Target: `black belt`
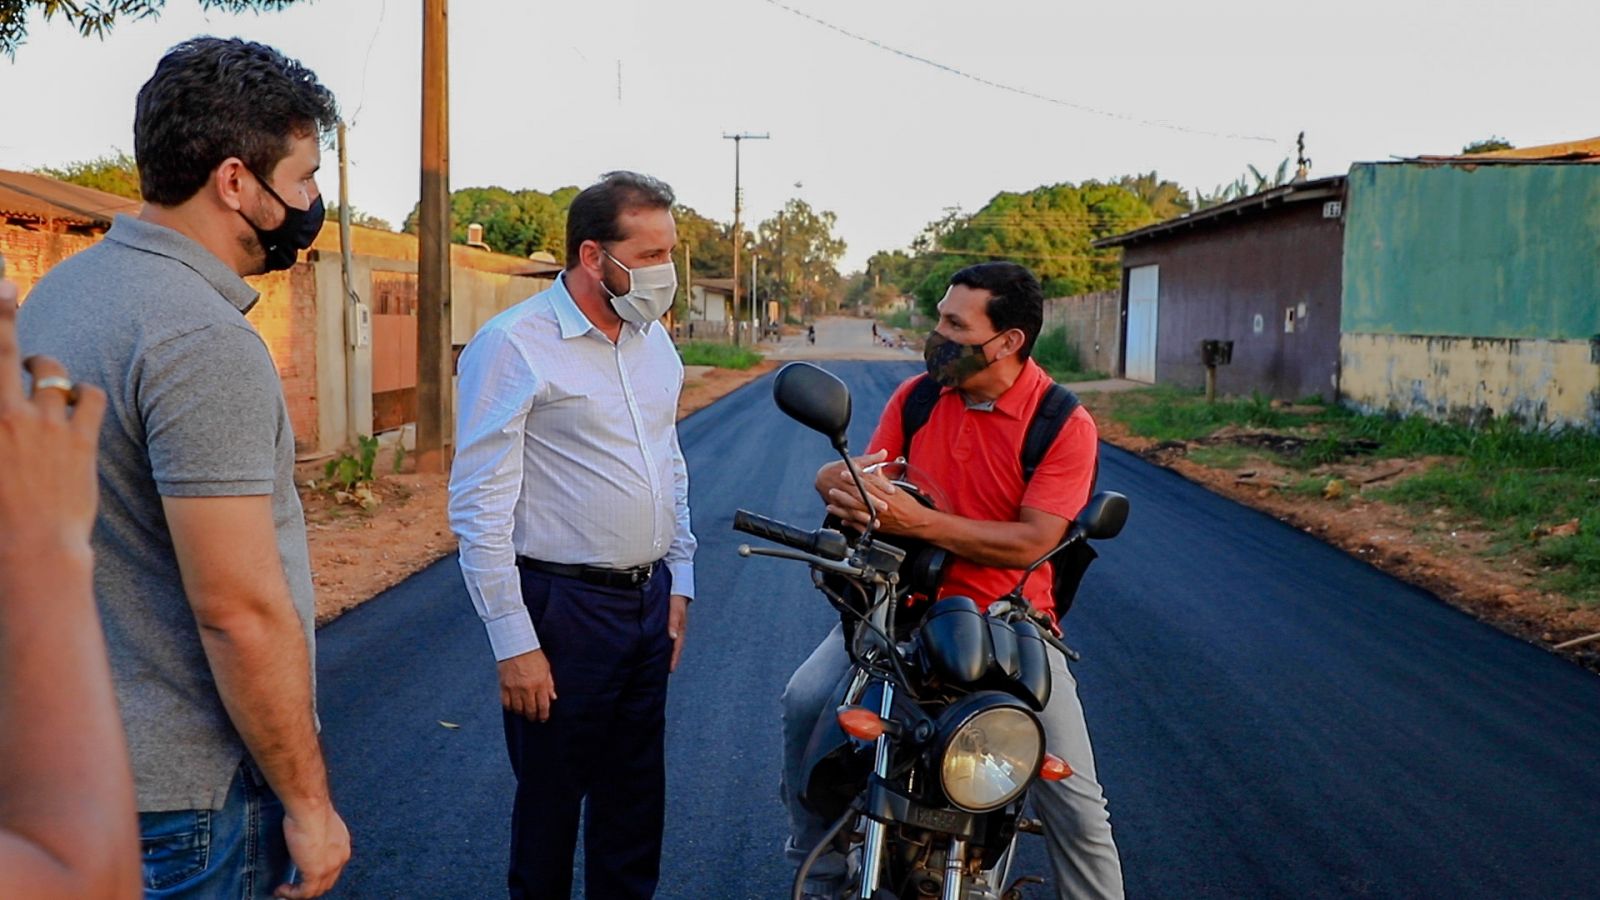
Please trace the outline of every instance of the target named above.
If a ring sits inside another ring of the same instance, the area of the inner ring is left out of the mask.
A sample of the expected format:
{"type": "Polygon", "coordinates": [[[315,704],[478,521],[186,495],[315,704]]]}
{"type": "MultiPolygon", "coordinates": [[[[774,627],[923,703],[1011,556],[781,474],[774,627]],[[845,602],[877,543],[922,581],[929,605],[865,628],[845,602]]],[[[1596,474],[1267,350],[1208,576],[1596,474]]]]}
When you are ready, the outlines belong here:
{"type": "Polygon", "coordinates": [[[516,563],[521,567],[556,576],[575,579],[598,586],[621,589],[640,588],[646,584],[658,563],[652,563],[630,568],[611,568],[588,565],[561,564],[519,556],[516,563]]]}

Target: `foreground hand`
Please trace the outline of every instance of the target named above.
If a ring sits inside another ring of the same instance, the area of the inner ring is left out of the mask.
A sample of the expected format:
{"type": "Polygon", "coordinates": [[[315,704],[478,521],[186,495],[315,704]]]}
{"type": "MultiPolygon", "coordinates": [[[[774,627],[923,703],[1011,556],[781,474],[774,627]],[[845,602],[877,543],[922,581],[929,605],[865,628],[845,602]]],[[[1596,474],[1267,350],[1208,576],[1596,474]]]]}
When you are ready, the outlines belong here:
{"type": "Polygon", "coordinates": [[[681,595],[671,595],[670,602],[668,629],[668,636],[674,642],[669,671],[675,672],[679,663],[686,636],[688,615],[689,598],[681,595]]]}
{"type": "Polygon", "coordinates": [[[880,474],[873,473],[862,476],[872,506],[869,512],[853,482],[848,488],[834,488],[829,491],[828,512],[838,516],[844,521],[859,528],[866,528],[876,516],[876,529],[885,533],[906,535],[913,534],[923,525],[927,517],[927,509],[910,495],[898,489],[880,474]]]}
{"type": "Polygon", "coordinates": [[[67,379],[66,369],[53,359],[35,356],[22,362],[16,335],[16,287],[0,279],[0,458],[7,462],[0,474],[0,534],[6,535],[6,551],[28,556],[48,549],[88,549],[98,498],[95,454],[106,401],[102,391],[86,386],[72,390],[46,387],[25,396],[22,375],[24,366],[34,379],[67,379]]]}
{"type": "Polygon", "coordinates": [[[299,873],[299,883],[281,885],[274,892],[275,897],[291,900],[305,900],[323,895],[334,886],[351,855],[350,837],[346,825],[330,803],[325,803],[306,810],[286,811],[283,828],[290,856],[299,873]]]}
{"type": "MultiPolygon", "coordinates": [[[[850,471],[843,461],[836,461],[824,465],[818,472],[815,487],[825,504],[829,502],[829,492],[835,488],[847,490],[858,497],[850,471]]],[[[867,467],[886,461],[888,452],[881,450],[871,454],[852,458],[856,471],[864,471],[867,467]]]]}
{"type": "Polygon", "coordinates": [[[548,721],[553,702],[557,699],[552,672],[547,658],[542,650],[535,650],[498,662],[502,707],[529,720],[543,722],[548,721]]]}

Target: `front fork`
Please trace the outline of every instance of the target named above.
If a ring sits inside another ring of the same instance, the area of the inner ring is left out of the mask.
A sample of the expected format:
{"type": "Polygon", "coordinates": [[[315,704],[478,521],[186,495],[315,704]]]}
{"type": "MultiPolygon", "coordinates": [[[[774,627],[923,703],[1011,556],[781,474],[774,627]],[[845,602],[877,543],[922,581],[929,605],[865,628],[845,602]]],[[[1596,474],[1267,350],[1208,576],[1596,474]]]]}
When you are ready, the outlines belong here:
{"type": "MultiPolygon", "coordinates": [[[[878,889],[887,827],[883,822],[868,818],[859,898],[870,900],[878,889]]],[[[878,736],[876,743],[874,771],[879,782],[886,780],[889,774],[891,753],[888,734],[878,736]]],[[[879,714],[882,719],[890,720],[894,695],[894,686],[886,681],[883,685],[879,714]]]]}

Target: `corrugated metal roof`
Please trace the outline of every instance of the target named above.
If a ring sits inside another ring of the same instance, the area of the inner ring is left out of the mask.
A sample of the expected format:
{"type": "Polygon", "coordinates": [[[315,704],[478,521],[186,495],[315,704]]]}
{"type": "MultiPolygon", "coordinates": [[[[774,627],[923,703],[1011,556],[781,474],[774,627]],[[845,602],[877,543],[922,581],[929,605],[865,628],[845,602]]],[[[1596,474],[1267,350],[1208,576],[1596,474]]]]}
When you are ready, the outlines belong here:
{"type": "Polygon", "coordinates": [[[54,221],[70,224],[108,228],[114,215],[121,213],[136,214],[141,207],[141,202],[105,192],[72,184],[39,174],[0,170],[0,216],[41,222],[54,221]]]}
{"type": "Polygon", "coordinates": [[[1492,151],[1472,154],[1425,156],[1418,157],[1416,161],[1431,162],[1472,163],[1496,164],[1501,163],[1554,163],[1563,162],[1600,163],[1600,137],[1591,138],[1532,147],[1492,151]]]}
{"type": "Polygon", "coordinates": [[[1225,217],[1234,222],[1241,216],[1254,214],[1271,208],[1293,203],[1330,199],[1342,196],[1347,176],[1340,175],[1310,181],[1287,184],[1217,206],[1189,213],[1129,232],[1096,241],[1091,245],[1097,248],[1110,248],[1138,242],[1196,226],[1220,223],[1225,217]]]}

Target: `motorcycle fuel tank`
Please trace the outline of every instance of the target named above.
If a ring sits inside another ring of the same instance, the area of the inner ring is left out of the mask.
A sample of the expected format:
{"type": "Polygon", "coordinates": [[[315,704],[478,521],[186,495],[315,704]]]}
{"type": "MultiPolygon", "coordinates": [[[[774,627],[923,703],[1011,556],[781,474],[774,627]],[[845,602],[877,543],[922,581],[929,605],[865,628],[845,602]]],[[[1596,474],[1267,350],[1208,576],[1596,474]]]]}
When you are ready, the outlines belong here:
{"type": "Polygon", "coordinates": [[[931,606],[920,628],[920,644],[930,672],[949,684],[959,687],[969,687],[984,678],[994,665],[994,648],[988,621],[971,598],[958,596],[941,599],[931,606]]]}

